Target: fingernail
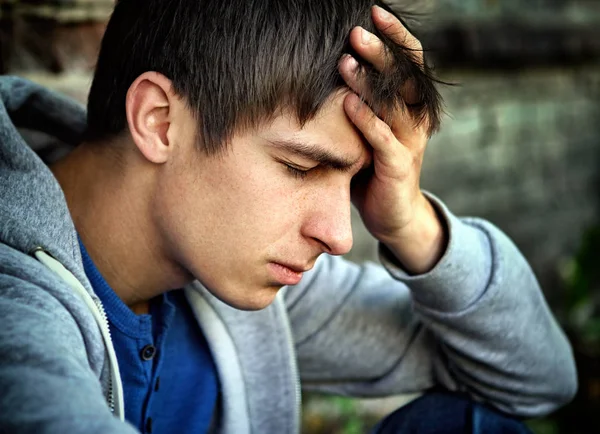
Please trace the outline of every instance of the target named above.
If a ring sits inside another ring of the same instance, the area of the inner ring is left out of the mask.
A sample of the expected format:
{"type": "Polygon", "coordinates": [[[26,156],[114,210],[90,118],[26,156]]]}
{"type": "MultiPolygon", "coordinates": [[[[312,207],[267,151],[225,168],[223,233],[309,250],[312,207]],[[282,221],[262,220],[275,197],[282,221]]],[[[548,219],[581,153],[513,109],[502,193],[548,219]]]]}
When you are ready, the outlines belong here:
{"type": "Polygon", "coordinates": [[[375,6],[375,8],[379,16],[382,20],[388,21],[392,21],[394,17],[387,11],[379,6],[375,6]]]}
{"type": "Polygon", "coordinates": [[[353,57],[350,55],[348,55],[348,64],[353,73],[354,72],[358,69],[359,65],[357,60],[353,57]]]}
{"type": "Polygon", "coordinates": [[[364,44],[368,44],[371,42],[372,38],[373,35],[369,32],[363,28],[361,28],[361,35],[362,43],[364,44]]]}

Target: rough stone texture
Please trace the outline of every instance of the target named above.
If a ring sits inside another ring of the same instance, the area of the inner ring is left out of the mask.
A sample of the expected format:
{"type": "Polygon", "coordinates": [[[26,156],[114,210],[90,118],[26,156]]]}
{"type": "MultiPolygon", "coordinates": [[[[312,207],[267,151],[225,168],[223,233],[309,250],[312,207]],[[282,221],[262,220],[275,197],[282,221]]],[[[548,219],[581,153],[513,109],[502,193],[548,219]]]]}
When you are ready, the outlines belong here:
{"type": "Polygon", "coordinates": [[[516,70],[542,66],[588,64],[592,59],[600,60],[600,40],[597,36],[600,19],[593,22],[574,24],[570,22],[546,20],[541,22],[518,19],[510,16],[500,18],[484,18],[471,22],[444,22],[420,34],[420,38],[429,50],[428,55],[438,68],[460,66],[464,68],[472,68],[496,70],[516,70]]]}
{"type": "Polygon", "coordinates": [[[40,71],[55,73],[67,73],[75,71],[89,71],[94,68],[100,41],[104,32],[105,24],[112,10],[113,0],[54,0],[50,1],[30,0],[0,0],[0,73],[19,71],[35,72],[40,71]]]}
{"type": "MultiPolygon", "coordinates": [[[[565,18],[589,16],[590,12],[595,12],[600,13],[600,6],[596,0],[433,0],[434,6],[442,13],[447,16],[462,16],[462,19],[475,16],[495,16],[511,14],[519,15],[530,12],[541,13],[556,16],[557,13],[566,14],[565,18]]],[[[392,0],[400,3],[405,0],[392,0]]]]}
{"type": "Polygon", "coordinates": [[[79,23],[91,21],[99,22],[106,21],[112,10],[116,0],[0,0],[0,18],[13,18],[17,17],[28,18],[43,18],[62,23],[79,23]]]}

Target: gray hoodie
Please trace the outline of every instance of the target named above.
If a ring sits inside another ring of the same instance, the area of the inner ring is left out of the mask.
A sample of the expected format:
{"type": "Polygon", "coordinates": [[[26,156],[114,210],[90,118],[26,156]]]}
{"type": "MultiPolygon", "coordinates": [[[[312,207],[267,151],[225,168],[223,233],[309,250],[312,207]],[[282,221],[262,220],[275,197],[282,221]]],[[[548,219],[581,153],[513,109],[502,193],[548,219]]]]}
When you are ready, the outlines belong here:
{"type": "MultiPolygon", "coordinates": [[[[381,265],[369,263],[361,266],[324,254],[298,286],[284,288],[270,307],[254,312],[239,311],[220,302],[197,281],[184,290],[216,360],[222,396],[214,432],[230,434],[261,433],[298,433],[300,416],[300,389],[366,397],[418,392],[438,384],[457,391],[462,391],[505,412],[524,417],[542,416],[572,399],[578,385],[570,345],[549,310],[532,271],[513,243],[492,224],[476,218],[458,219],[437,198],[430,197],[449,227],[450,239],[446,253],[433,270],[423,275],[409,276],[381,249],[381,265]]],[[[0,433],[135,433],[135,428],[122,421],[124,407],[119,371],[102,306],[85,275],[75,231],[62,190],[46,165],[26,143],[16,127],[47,133],[58,141],[76,146],[85,124],[85,112],[81,106],[27,81],[12,77],[0,78],[0,433]]]]}

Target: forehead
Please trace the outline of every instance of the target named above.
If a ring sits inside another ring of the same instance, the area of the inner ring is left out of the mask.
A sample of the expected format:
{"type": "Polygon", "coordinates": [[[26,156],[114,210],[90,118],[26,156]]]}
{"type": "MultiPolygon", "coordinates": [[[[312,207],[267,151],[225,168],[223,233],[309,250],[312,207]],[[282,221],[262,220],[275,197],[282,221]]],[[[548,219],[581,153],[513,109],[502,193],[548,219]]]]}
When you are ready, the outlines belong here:
{"type": "Polygon", "coordinates": [[[358,130],[347,117],[343,104],[347,92],[337,92],[326,101],[315,117],[301,126],[295,116],[289,112],[285,111],[267,124],[261,132],[261,136],[272,144],[276,144],[280,148],[285,148],[288,144],[291,148],[295,144],[305,145],[323,150],[348,162],[354,162],[363,166],[369,163],[371,156],[371,150],[358,130]]]}

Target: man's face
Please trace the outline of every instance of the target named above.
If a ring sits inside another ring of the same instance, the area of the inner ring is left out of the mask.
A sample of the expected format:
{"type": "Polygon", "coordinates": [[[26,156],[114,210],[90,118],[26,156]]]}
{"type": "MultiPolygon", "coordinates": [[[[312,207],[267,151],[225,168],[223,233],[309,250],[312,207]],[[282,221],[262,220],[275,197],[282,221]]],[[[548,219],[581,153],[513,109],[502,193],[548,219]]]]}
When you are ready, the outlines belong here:
{"type": "MultiPolygon", "coordinates": [[[[316,117],[301,128],[292,116],[282,115],[257,130],[236,135],[228,151],[221,155],[206,157],[197,148],[194,129],[190,127],[185,144],[178,145],[179,149],[164,169],[154,205],[155,218],[168,256],[198,279],[216,296],[231,305],[244,309],[261,309],[270,304],[281,286],[298,284],[302,271],[310,270],[321,253],[340,255],[347,253],[352,245],[350,214],[350,183],[353,176],[370,161],[370,154],[361,137],[345,115],[343,105],[344,93],[334,94],[316,117]]],[[[190,126],[196,122],[190,114],[190,126]]]]}

